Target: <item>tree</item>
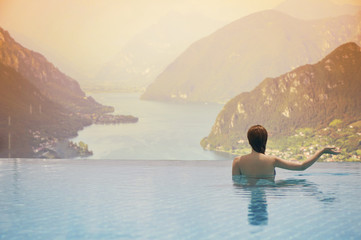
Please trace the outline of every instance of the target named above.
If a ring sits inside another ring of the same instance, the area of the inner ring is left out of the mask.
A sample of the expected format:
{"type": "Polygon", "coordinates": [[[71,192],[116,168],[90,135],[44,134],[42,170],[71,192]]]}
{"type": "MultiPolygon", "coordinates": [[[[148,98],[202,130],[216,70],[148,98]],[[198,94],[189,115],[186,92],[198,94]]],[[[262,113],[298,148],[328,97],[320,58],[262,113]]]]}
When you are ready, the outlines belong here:
{"type": "Polygon", "coordinates": [[[334,119],[334,120],[330,122],[329,126],[335,128],[340,128],[342,125],[343,121],[340,119],[334,119]]]}

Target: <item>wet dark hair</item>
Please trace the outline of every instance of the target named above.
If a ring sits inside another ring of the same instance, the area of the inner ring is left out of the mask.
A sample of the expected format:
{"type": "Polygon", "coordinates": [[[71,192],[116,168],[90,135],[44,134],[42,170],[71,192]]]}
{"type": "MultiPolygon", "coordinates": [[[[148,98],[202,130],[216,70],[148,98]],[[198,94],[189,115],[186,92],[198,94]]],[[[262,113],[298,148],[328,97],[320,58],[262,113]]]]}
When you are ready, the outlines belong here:
{"type": "Polygon", "coordinates": [[[259,125],[253,125],[248,131],[247,136],[249,143],[253,149],[254,151],[265,154],[266,146],[268,135],[267,131],[263,126],[259,125]]]}

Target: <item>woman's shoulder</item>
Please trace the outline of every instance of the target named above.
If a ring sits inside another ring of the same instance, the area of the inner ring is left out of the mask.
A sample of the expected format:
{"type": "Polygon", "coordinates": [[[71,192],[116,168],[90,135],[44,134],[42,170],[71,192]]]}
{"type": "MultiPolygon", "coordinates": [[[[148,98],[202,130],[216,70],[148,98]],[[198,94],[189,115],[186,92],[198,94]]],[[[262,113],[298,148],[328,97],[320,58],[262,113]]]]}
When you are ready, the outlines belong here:
{"type": "Polygon", "coordinates": [[[248,155],[241,155],[234,158],[234,160],[235,162],[239,162],[245,159],[245,157],[246,159],[248,155]]]}
{"type": "Polygon", "coordinates": [[[234,158],[233,163],[236,164],[241,164],[248,161],[247,159],[250,159],[250,154],[246,154],[248,155],[241,155],[234,158]]]}
{"type": "Polygon", "coordinates": [[[275,162],[277,157],[276,157],[272,155],[264,155],[264,158],[268,161],[272,162],[273,164],[275,162]]]}
{"type": "MultiPolygon", "coordinates": [[[[241,155],[234,158],[233,163],[234,164],[240,164],[248,162],[254,159],[254,155],[253,158],[251,154],[246,154],[248,155],[241,155]]],[[[268,161],[274,162],[276,159],[276,157],[275,156],[262,154],[258,159],[262,159],[268,161]]]]}
{"type": "Polygon", "coordinates": [[[242,156],[236,156],[234,159],[234,161],[239,161],[242,156]]]}
{"type": "Polygon", "coordinates": [[[233,165],[238,164],[240,160],[240,157],[242,156],[238,156],[234,158],[233,161],[233,165]]]}
{"type": "Polygon", "coordinates": [[[265,155],[270,159],[275,160],[277,157],[273,155],[265,155]]]}
{"type": "Polygon", "coordinates": [[[233,161],[233,166],[237,166],[235,165],[239,166],[239,165],[242,160],[242,157],[244,156],[238,156],[234,158],[233,161]]]}

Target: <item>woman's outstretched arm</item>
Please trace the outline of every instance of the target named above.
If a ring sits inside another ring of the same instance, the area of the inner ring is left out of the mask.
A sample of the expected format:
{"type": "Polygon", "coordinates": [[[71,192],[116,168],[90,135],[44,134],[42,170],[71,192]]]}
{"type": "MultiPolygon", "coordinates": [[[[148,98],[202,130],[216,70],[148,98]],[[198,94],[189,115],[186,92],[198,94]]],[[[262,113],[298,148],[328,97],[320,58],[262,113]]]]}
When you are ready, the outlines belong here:
{"type": "Polygon", "coordinates": [[[277,167],[292,170],[296,170],[300,171],[306,169],[316,162],[322,155],[326,153],[335,155],[340,154],[340,151],[337,151],[336,148],[332,147],[326,147],[321,150],[317,151],[313,156],[309,157],[306,161],[302,162],[297,162],[284,160],[277,157],[275,159],[275,164],[274,162],[275,167],[277,167]]]}

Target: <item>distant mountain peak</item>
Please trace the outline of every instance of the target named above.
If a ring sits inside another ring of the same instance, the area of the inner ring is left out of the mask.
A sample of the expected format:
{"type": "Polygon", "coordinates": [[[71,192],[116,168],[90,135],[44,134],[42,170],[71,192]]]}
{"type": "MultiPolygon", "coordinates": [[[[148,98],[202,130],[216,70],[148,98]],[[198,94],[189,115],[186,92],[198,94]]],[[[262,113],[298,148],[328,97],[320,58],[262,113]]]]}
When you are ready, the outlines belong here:
{"type": "Polygon", "coordinates": [[[1,41],[5,41],[6,36],[7,37],[11,38],[8,32],[9,31],[7,31],[0,27],[0,39],[1,41]]]}
{"type": "Polygon", "coordinates": [[[341,44],[351,41],[361,44],[361,36],[360,32],[361,20],[360,16],[345,16],[316,20],[302,20],[276,10],[266,10],[261,12],[257,12],[237,20],[227,25],[208,36],[195,42],[158,75],[154,82],[149,85],[142,97],[144,99],[166,101],[197,102],[219,102],[224,103],[241,92],[252,90],[262,79],[279,75],[306,64],[312,64],[324,57],[341,44]]]}
{"type": "Polygon", "coordinates": [[[310,20],[311,19],[317,19],[333,17],[344,15],[353,15],[357,13],[361,8],[360,6],[349,4],[339,4],[329,0],[286,0],[281,3],[274,8],[283,12],[293,16],[297,18],[310,20]]]}
{"type": "Polygon", "coordinates": [[[357,64],[356,62],[357,58],[361,56],[361,48],[357,44],[353,42],[349,42],[342,45],[336,49],[319,62],[319,64],[322,64],[329,72],[334,71],[344,71],[345,68],[350,66],[347,65],[352,65],[357,64]]]}
{"type": "Polygon", "coordinates": [[[164,69],[173,60],[182,52],[194,41],[209,34],[215,30],[217,26],[221,26],[225,23],[211,19],[199,14],[182,14],[178,12],[171,12],[160,18],[158,21],[136,35],[120,50],[116,56],[101,68],[93,82],[89,84],[89,88],[97,86],[107,89],[116,87],[125,90],[133,90],[131,89],[141,90],[150,84],[164,69]],[[96,82],[97,79],[102,79],[101,83],[96,82]]]}
{"type": "Polygon", "coordinates": [[[361,48],[360,47],[359,45],[354,42],[350,42],[343,44],[332,52],[335,54],[336,54],[342,51],[346,51],[344,50],[351,52],[359,52],[361,48]]]}
{"type": "Polygon", "coordinates": [[[344,44],[343,44],[336,49],[331,53],[325,57],[326,58],[321,61],[326,61],[330,59],[338,59],[341,57],[346,57],[355,53],[357,53],[361,51],[361,49],[359,45],[358,45],[354,42],[349,42],[344,44]]]}

